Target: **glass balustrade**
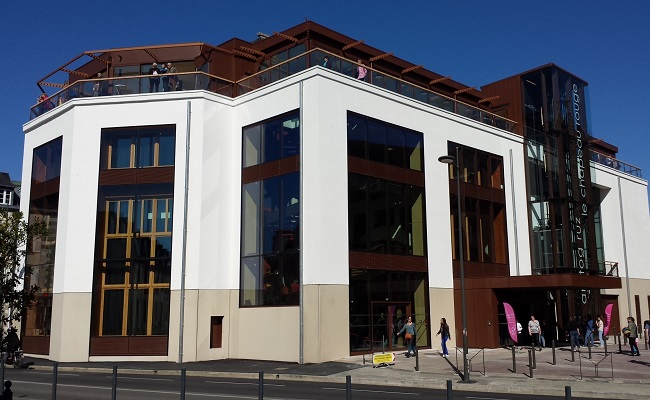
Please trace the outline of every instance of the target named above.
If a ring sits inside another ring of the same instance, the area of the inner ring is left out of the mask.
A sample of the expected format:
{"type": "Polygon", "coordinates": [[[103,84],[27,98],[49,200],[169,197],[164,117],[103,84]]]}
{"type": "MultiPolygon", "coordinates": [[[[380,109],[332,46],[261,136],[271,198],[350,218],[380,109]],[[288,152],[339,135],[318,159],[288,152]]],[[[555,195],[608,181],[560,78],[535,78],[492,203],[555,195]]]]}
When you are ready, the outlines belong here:
{"type": "Polygon", "coordinates": [[[233,82],[200,72],[165,75],[160,75],[164,79],[162,84],[154,85],[151,75],[107,78],[103,79],[81,80],[70,85],[49,97],[40,101],[30,108],[30,119],[35,118],[59,106],[68,101],[76,98],[99,97],[156,92],[166,92],[190,90],[205,90],[233,98],[233,82]]]}
{"type": "Polygon", "coordinates": [[[642,178],[642,172],[640,168],[624,162],[608,155],[592,151],[591,152],[590,160],[594,162],[608,167],[613,168],[621,172],[632,175],[637,177],[642,178]]]}
{"type": "MultiPolygon", "coordinates": [[[[434,92],[365,66],[369,71],[369,78],[366,78],[368,83],[425,103],[501,129],[513,132],[515,128],[515,122],[475,107],[434,92]]],[[[241,95],[260,88],[310,67],[319,66],[355,78],[358,64],[322,50],[316,49],[288,60],[237,82],[237,94],[241,95]]]]}

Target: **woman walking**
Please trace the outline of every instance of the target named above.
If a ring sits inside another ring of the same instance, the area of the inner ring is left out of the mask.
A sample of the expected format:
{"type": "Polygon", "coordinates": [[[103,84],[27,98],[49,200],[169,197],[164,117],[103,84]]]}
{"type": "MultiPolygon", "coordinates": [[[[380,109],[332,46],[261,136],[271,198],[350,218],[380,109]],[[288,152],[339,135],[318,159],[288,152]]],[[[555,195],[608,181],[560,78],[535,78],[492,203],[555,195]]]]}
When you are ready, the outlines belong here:
{"type": "Polygon", "coordinates": [[[596,323],[598,331],[599,340],[599,344],[600,346],[604,346],[604,322],[601,315],[599,315],[598,314],[596,323]]]}
{"type": "Polygon", "coordinates": [[[448,350],[446,345],[446,341],[451,338],[450,337],[449,326],[448,326],[445,318],[441,318],[440,324],[440,328],[436,335],[441,335],[441,345],[443,354],[443,358],[447,358],[449,355],[448,350]]]}
{"type": "Polygon", "coordinates": [[[412,318],[409,316],[406,323],[398,333],[399,336],[402,332],[406,332],[404,336],[405,340],[407,344],[407,351],[406,356],[409,357],[412,355],[415,355],[414,343],[415,339],[415,325],[412,321],[412,318]]]}

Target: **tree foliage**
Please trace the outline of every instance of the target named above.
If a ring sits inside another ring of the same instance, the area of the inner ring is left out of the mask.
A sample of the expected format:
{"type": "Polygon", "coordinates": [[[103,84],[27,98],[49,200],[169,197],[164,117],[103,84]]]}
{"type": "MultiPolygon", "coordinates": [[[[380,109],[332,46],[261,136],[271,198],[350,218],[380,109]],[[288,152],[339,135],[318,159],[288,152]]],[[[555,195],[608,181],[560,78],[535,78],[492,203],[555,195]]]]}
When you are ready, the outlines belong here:
{"type": "Polygon", "coordinates": [[[0,210],[0,303],[2,312],[0,320],[1,328],[0,334],[4,337],[6,327],[16,321],[20,321],[23,310],[32,306],[38,287],[34,285],[28,287],[24,287],[24,277],[28,276],[31,272],[27,266],[23,267],[28,245],[31,240],[45,236],[47,232],[46,224],[40,220],[36,220],[30,223],[24,220],[22,212],[10,212],[6,210],[0,210]]]}

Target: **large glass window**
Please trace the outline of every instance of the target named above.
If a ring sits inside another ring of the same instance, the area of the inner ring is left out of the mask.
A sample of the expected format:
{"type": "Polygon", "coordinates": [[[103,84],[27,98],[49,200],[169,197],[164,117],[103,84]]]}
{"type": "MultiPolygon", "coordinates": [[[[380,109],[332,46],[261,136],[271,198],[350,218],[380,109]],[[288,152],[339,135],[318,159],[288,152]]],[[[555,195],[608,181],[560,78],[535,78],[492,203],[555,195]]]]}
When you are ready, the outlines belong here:
{"type": "MultiPolygon", "coordinates": [[[[33,153],[29,213],[29,222],[39,220],[44,222],[48,230],[47,237],[30,242],[27,249],[26,268],[32,272],[26,276],[25,285],[29,286],[33,285],[38,286],[35,305],[26,311],[26,316],[22,324],[22,328],[24,336],[49,336],[51,327],[54,266],[58,220],[59,182],[63,141],[61,137],[36,148],[33,153]]],[[[40,354],[44,348],[31,348],[30,344],[34,341],[26,341],[24,350],[40,354]]]]}
{"type": "Polygon", "coordinates": [[[299,111],[290,113],[253,125],[244,128],[243,141],[243,168],[274,161],[299,154],[300,140],[300,130],[299,111]]]}
{"type": "Polygon", "coordinates": [[[348,155],[377,162],[418,171],[423,171],[423,161],[422,134],[411,130],[353,113],[348,113],[347,127],[348,131],[348,155]]]}
{"type": "Polygon", "coordinates": [[[169,288],[171,273],[171,258],[173,203],[173,198],[153,194],[162,189],[167,192],[171,192],[171,184],[164,185],[140,185],[138,189],[132,188],[136,196],[123,197],[118,194],[125,187],[104,187],[100,194],[104,199],[98,217],[99,228],[104,232],[102,246],[103,252],[99,260],[98,269],[101,282],[99,336],[154,335],[167,335],[169,320],[169,288]]]}
{"type": "MultiPolygon", "coordinates": [[[[300,290],[299,249],[300,203],[300,175],[298,171],[280,171],[275,168],[276,173],[263,180],[244,181],[242,187],[242,222],[240,292],[240,306],[267,306],[298,305],[300,290]]],[[[299,111],[295,111],[243,128],[243,162],[244,176],[247,170],[263,171],[268,176],[268,168],[263,164],[299,155],[300,150],[300,126],[299,111]]]]}
{"type": "Polygon", "coordinates": [[[137,168],[166,166],[174,166],[175,148],[175,126],[152,126],[150,127],[122,128],[102,130],[102,156],[101,169],[137,168]]]}
{"type": "Polygon", "coordinates": [[[242,232],[242,254],[240,302],[242,306],[258,306],[297,305],[299,296],[299,230],[300,206],[299,173],[296,172],[243,185],[242,204],[243,215],[242,232]]]}
{"type": "Polygon", "coordinates": [[[366,252],[426,256],[424,222],[424,191],[421,187],[350,173],[348,181],[349,211],[349,232],[350,250],[366,252]]]}
{"type": "MultiPolygon", "coordinates": [[[[458,156],[459,172],[454,165],[449,165],[449,178],[455,180],[459,177],[462,183],[461,190],[462,229],[463,257],[465,261],[481,263],[508,264],[505,199],[490,189],[496,189],[503,193],[503,162],[501,157],[487,152],[449,142],[449,155],[458,156]]],[[[450,204],[452,236],[452,259],[459,260],[458,248],[459,232],[457,209],[457,193],[451,193],[450,198],[450,204]]]]}

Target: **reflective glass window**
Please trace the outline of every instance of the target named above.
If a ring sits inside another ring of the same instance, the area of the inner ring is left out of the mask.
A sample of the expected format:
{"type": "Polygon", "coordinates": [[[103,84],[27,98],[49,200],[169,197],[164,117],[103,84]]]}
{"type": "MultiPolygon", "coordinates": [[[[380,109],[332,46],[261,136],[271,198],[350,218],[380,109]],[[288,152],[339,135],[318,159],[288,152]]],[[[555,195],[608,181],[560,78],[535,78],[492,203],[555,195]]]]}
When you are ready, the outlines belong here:
{"type": "Polygon", "coordinates": [[[374,120],[368,121],[368,135],[367,133],[369,160],[384,163],[386,162],[386,125],[374,120]]]}
{"type": "Polygon", "coordinates": [[[348,155],[366,159],[368,158],[367,151],[367,142],[366,129],[367,123],[365,118],[362,118],[355,115],[349,115],[347,124],[348,136],[348,155]]]}
{"type": "Polygon", "coordinates": [[[424,256],[426,251],[424,205],[423,188],[414,186],[351,173],[348,179],[348,190],[349,240],[350,250],[366,252],[424,256]]]}
{"type": "Polygon", "coordinates": [[[102,336],[117,335],[121,335],[123,326],[123,314],[124,294],[124,290],[107,290],[103,292],[103,303],[104,305],[102,323],[102,336]]]}
{"type": "Polygon", "coordinates": [[[131,168],[131,155],[132,137],[123,135],[116,135],[111,141],[111,159],[110,168],[131,168]]]}
{"type": "Polygon", "coordinates": [[[108,129],[102,130],[101,160],[101,169],[127,168],[138,168],[164,166],[174,166],[175,148],[175,126],[149,126],[143,127],[108,129]]]}
{"type": "Polygon", "coordinates": [[[387,129],[386,139],[387,147],[386,146],[387,154],[387,160],[388,164],[400,167],[405,167],[405,139],[404,130],[390,125],[387,129]]]}

